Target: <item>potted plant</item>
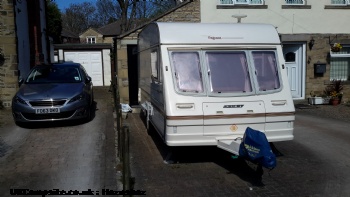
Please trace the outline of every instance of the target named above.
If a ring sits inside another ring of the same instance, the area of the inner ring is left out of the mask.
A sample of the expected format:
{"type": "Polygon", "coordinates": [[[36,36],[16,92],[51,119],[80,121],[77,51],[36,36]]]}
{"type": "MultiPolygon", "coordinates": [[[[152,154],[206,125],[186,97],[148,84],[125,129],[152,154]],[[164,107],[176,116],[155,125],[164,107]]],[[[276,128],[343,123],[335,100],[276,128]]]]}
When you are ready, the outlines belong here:
{"type": "Polygon", "coordinates": [[[332,47],[331,45],[331,51],[334,52],[338,52],[342,49],[342,45],[339,43],[334,43],[332,47]]]}
{"type": "Polygon", "coordinates": [[[333,102],[340,104],[339,103],[341,102],[343,86],[343,81],[339,80],[332,80],[331,84],[330,84],[325,88],[324,92],[325,94],[330,96],[331,98],[330,102],[333,104],[333,102]]]}
{"type": "Polygon", "coordinates": [[[339,96],[337,92],[336,91],[332,91],[330,95],[331,97],[331,104],[334,105],[338,105],[339,103],[339,96]]]}

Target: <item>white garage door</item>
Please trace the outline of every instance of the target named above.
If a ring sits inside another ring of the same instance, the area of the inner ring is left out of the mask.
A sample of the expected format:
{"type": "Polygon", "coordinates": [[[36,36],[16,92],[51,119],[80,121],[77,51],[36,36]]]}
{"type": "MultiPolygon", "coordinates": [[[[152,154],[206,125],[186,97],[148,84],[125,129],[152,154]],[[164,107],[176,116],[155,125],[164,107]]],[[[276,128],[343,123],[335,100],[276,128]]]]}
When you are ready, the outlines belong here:
{"type": "Polygon", "coordinates": [[[67,61],[71,61],[82,64],[86,70],[89,76],[90,75],[91,76],[94,86],[103,86],[103,81],[102,56],[100,51],[78,51],[76,52],[64,52],[64,60],[67,61]]]}

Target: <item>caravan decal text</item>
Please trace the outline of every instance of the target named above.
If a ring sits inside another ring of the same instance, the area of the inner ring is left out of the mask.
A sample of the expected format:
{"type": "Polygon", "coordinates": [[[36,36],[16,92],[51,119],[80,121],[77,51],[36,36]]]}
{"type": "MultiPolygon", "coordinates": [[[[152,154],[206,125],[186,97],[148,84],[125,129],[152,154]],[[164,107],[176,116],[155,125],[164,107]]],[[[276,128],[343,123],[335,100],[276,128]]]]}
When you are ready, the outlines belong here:
{"type": "Polygon", "coordinates": [[[245,105],[224,105],[223,109],[224,108],[241,108],[245,105]]]}

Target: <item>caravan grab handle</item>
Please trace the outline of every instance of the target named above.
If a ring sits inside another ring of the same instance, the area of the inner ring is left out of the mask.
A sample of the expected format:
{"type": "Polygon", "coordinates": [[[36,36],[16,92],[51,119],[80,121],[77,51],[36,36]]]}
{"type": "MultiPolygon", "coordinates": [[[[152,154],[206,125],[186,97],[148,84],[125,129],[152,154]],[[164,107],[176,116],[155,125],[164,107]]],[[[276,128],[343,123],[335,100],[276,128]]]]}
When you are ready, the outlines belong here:
{"type": "Polygon", "coordinates": [[[287,101],[283,100],[279,100],[281,101],[271,101],[273,106],[282,106],[287,104],[287,101]]]}
{"type": "Polygon", "coordinates": [[[194,104],[178,104],[175,106],[179,109],[190,109],[194,108],[194,104]]]}

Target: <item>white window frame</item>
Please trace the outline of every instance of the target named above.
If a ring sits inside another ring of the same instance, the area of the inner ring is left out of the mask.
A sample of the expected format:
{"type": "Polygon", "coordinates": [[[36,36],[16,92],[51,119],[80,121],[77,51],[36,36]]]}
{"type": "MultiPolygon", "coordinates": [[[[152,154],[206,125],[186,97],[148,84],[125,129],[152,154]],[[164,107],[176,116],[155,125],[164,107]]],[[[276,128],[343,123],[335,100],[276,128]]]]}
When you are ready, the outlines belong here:
{"type": "Polygon", "coordinates": [[[292,1],[301,1],[299,0],[285,0],[287,6],[288,5],[306,5],[306,1],[304,0],[300,0],[303,2],[301,3],[295,3],[292,1]]]}
{"type": "Polygon", "coordinates": [[[218,0],[218,5],[264,5],[265,1],[264,3],[265,0],[243,0],[243,3],[242,0],[218,0]],[[252,3],[252,1],[260,1],[260,3],[252,3]]]}
{"type": "MultiPolygon", "coordinates": [[[[338,57],[345,58],[349,58],[349,63],[350,61],[350,53],[345,52],[348,51],[349,51],[350,45],[346,45],[344,46],[343,44],[343,48],[347,48],[349,50],[346,50],[338,52],[334,52],[330,51],[331,60],[330,67],[331,65],[330,76],[330,80],[336,80],[349,81],[350,71],[350,70],[347,70],[347,72],[348,76],[344,76],[341,78],[340,79],[338,74],[338,76],[334,76],[332,72],[334,65],[332,65],[332,58],[336,58],[338,57]]],[[[350,67],[346,68],[349,69],[349,68],[350,67]]]]}
{"type": "Polygon", "coordinates": [[[248,0],[240,0],[242,1],[238,0],[233,0],[233,4],[237,4],[237,5],[241,4],[245,5],[250,4],[250,1],[248,0]]]}
{"type": "Polygon", "coordinates": [[[343,0],[330,0],[331,5],[338,5],[342,6],[345,5],[350,5],[350,0],[344,0],[344,3],[336,3],[341,1],[343,0]]]}
{"type": "Polygon", "coordinates": [[[86,38],[86,42],[90,44],[95,44],[96,42],[96,37],[94,36],[87,36],[86,38]]]}

